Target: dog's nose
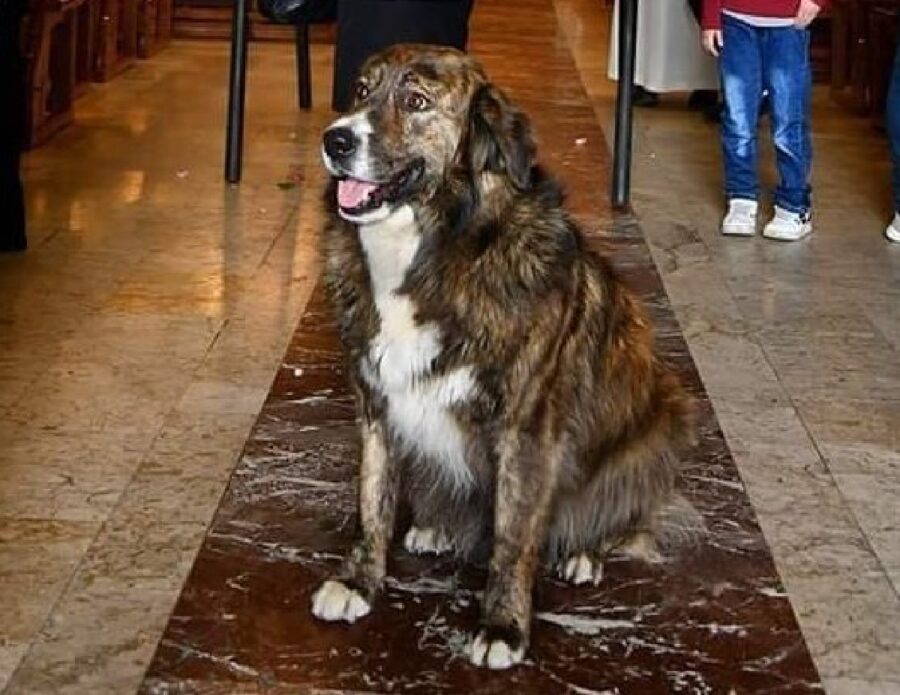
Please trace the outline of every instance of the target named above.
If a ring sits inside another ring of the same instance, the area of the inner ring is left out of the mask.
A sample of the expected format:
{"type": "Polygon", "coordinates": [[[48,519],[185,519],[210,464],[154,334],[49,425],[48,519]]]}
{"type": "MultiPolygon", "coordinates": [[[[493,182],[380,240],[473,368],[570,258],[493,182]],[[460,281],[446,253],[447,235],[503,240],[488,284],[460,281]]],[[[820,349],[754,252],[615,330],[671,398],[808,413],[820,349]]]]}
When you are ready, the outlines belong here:
{"type": "Polygon", "coordinates": [[[339,127],[326,131],[324,135],[324,148],[327,155],[334,159],[343,159],[348,157],[354,153],[357,147],[357,140],[355,134],[348,128],[339,127]]]}

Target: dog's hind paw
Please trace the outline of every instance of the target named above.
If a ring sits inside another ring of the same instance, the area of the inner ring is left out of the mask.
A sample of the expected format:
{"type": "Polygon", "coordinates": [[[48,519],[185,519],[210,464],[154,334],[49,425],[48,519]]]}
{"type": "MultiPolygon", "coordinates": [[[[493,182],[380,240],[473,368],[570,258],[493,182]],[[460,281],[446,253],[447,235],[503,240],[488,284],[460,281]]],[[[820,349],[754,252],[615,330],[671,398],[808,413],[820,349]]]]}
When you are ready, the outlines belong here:
{"type": "Polygon", "coordinates": [[[370,604],[356,591],[348,587],[344,583],[334,580],[329,580],[324,582],[312,597],[312,612],[315,617],[328,622],[341,621],[353,623],[358,619],[368,614],[371,609],[370,604]]]}
{"type": "Polygon", "coordinates": [[[585,552],[572,556],[560,562],[557,567],[558,574],[560,578],[576,586],[588,584],[599,585],[603,577],[603,562],[597,557],[585,552]]]}
{"type": "Polygon", "coordinates": [[[650,564],[656,564],[664,562],[665,558],[659,550],[658,546],[655,539],[652,534],[645,532],[637,532],[623,541],[620,545],[615,548],[616,552],[630,558],[642,560],[650,564]]]}
{"type": "Polygon", "coordinates": [[[453,548],[452,542],[444,531],[431,528],[420,528],[413,525],[406,534],[403,543],[404,547],[409,553],[418,555],[425,554],[434,554],[438,555],[450,552],[453,548]]]}
{"type": "Polygon", "coordinates": [[[491,627],[484,627],[479,632],[472,643],[470,655],[471,661],[476,666],[489,668],[493,670],[504,670],[523,662],[525,651],[525,644],[521,633],[515,628],[491,627]]]}

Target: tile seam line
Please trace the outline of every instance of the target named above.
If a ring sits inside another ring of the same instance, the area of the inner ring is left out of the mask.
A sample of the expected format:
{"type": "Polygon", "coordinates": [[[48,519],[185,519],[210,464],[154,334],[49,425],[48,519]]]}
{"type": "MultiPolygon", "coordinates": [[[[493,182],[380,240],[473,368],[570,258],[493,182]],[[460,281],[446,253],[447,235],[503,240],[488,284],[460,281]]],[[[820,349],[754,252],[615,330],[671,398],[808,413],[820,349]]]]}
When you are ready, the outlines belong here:
{"type": "Polygon", "coordinates": [[[258,273],[267,263],[277,243],[285,234],[290,226],[298,221],[299,211],[302,201],[302,196],[298,191],[291,209],[286,218],[267,247],[255,269],[258,273]]]}

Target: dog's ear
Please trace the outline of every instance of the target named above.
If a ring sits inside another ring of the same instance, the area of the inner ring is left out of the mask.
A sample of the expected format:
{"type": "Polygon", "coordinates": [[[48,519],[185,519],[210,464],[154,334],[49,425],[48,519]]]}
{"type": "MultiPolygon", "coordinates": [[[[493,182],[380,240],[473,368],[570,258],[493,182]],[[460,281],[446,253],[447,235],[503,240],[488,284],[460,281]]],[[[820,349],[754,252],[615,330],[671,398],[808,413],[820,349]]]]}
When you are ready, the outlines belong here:
{"type": "Polygon", "coordinates": [[[480,87],[471,102],[468,147],[469,162],[473,172],[487,171],[506,175],[515,186],[522,190],[530,188],[531,172],[536,160],[536,147],[529,119],[523,112],[511,103],[501,91],[488,84],[480,87]]]}

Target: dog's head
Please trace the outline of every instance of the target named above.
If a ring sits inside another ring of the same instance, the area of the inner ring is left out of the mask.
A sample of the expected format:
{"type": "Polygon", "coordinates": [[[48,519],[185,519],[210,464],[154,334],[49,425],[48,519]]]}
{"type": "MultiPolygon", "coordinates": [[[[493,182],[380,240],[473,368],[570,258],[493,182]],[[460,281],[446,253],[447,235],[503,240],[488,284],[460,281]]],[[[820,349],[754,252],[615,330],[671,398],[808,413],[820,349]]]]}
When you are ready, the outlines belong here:
{"type": "Polygon", "coordinates": [[[506,188],[528,188],[536,151],[528,119],[497,89],[489,83],[480,65],[466,54],[449,48],[399,44],[371,58],[364,66],[355,87],[353,110],[333,123],[324,133],[323,155],[326,166],[337,182],[337,206],[341,217],[361,225],[380,221],[401,205],[427,202],[452,177],[467,177],[475,188],[495,188],[499,182],[506,188]]]}

